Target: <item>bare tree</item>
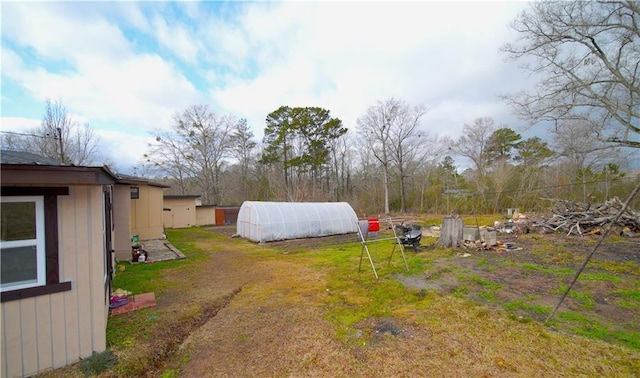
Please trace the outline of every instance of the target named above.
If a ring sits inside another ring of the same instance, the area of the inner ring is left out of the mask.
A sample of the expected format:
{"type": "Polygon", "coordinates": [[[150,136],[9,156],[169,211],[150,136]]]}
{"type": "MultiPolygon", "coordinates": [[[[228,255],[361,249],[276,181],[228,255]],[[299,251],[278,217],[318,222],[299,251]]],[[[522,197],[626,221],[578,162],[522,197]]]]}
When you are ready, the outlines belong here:
{"type": "Polygon", "coordinates": [[[398,170],[400,186],[400,204],[402,212],[406,212],[406,180],[409,176],[408,167],[411,164],[422,158],[428,150],[422,148],[429,138],[427,133],[419,129],[420,124],[420,120],[426,113],[426,108],[422,105],[418,105],[414,107],[410,107],[402,101],[398,101],[398,110],[396,119],[392,122],[391,129],[391,152],[392,160],[398,170]]]}
{"type": "Polygon", "coordinates": [[[382,167],[384,196],[384,213],[389,214],[390,169],[394,166],[398,168],[400,177],[401,199],[401,207],[404,212],[405,191],[404,180],[406,166],[411,157],[416,155],[418,145],[418,129],[420,118],[427,112],[423,106],[410,107],[403,101],[392,98],[383,102],[378,100],[377,105],[369,107],[365,113],[357,121],[359,132],[367,143],[367,147],[382,167]]]}
{"type": "Polygon", "coordinates": [[[149,151],[143,156],[146,160],[144,166],[148,167],[147,170],[157,175],[166,175],[171,183],[171,190],[180,195],[188,194],[192,188],[190,184],[191,178],[187,162],[188,152],[188,147],[183,139],[178,138],[172,132],[156,131],[156,136],[155,143],[149,144],[149,151]]]}
{"type": "Polygon", "coordinates": [[[47,97],[45,110],[40,127],[21,134],[8,134],[3,137],[3,148],[26,151],[58,160],[65,164],[71,164],[80,166],[95,164],[99,162],[103,164],[107,163],[106,159],[99,153],[100,138],[87,122],[82,126],[69,114],[61,99],[53,101],[47,97]]]}
{"type": "Polygon", "coordinates": [[[549,120],[556,122],[569,119],[583,120],[594,126],[593,131],[604,140],[614,145],[640,148],[640,120],[640,4],[636,1],[539,1],[534,3],[513,22],[512,27],[518,34],[516,42],[505,44],[502,50],[511,58],[525,63],[524,67],[540,79],[534,91],[518,93],[507,98],[520,116],[532,121],[549,120]]]}
{"type": "Polygon", "coordinates": [[[254,135],[247,123],[247,119],[240,119],[233,132],[230,139],[231,151],[231,155],[237,160],[240,167],[241,189],[243,198],[248,198],[248,175],[250,164],[253,159],[253,151],[257,144],[253,139],[254,135]]]}
{"type": "Polygon", "coordinates": [[[354,152],[350,147],[348,142],[350,134],[346,133],[338,137],[329,141],[330,151],[329,162],[330,190],[334,196],[335,201],[341,201],[346,194],[350,192],[351,184],[352,164],[354,152]]]}
{"type": "Polygon", "coordinates": [[[452,150],[458,154],[470,160],[475,165],[475,170],[473,173],[473,179],[476,184],[478,192],[482,199],[486,202],[486,193],[487,189],[486,176],[487,163],[490,157],[489,150],[489,141],[495,130],[494,121],[491,117],[483,117],[475,120],[473,125],[464,124],[462,136],[452,145],[452,150]]]}
{"type": "Polygon", "coordinates": [[[377,105],[369,107],[363,116],[360,117],[357,121],[359,131],[367,143],[368,148],[382,166],[384,198],[384,211],[386,215],[390,212],[389,205],[389,179],[391,164],[391,153],[390,149],[391,137],[391,124],[397,118],[399,103],[393,98],[384,102],[378,101],[377,105]]]}
{"type": "Polygon", "coordinates": [[[173,129],[169,132],[163,133],[156,133],[156,143],[151,145],[147,157],[154,164],[184,184],[188,181],[195,181],[200,192],[204,204],[216,204],[220,199],[220,176],[223,164],[230,148],[230,136],[233,129],[237,124],[237,120],[230,116],[223,116],[215,114],[205,105],[196,105],[186,109],[181,113],[175,113],[173,129]]]}

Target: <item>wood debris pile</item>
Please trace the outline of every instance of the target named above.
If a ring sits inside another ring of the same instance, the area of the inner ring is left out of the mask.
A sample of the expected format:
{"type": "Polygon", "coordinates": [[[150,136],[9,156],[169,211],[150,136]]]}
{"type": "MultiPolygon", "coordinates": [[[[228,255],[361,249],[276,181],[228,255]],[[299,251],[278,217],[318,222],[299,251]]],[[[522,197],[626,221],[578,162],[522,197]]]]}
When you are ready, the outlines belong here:
{"type": "MultiPolygon", "coordinates": [[[[623,203],[616,196],[602,204],[592,204],[576,203],[568,200],[550,199],[545,199],[553,202],[553,216],[549,219],[539,219],[534,222],[533,226],[540,232],[556,232],[560,231],[565,232],[569,235],[592,235],[601,233],[607,226],[613,220],[623,207],[623,203]]],[[[613,226],[611,232],[615,234],[633,237],[640,233],[640,214],[627,209],[613,226]]]]}

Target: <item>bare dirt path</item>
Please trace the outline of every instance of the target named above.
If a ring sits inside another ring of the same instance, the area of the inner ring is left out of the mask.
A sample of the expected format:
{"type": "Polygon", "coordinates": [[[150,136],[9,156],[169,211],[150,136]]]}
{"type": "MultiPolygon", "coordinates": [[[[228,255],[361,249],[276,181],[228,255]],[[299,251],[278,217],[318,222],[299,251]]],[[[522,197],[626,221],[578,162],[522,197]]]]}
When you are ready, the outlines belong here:
{"type": "Polygon", "coordinates": [[[207,266],[210,278],[203,289],[221,287],[212,291],[222,295],[227,291],[238,291],[229,305],[219,311],[216,316],[195,332],[183,343],[182,351],[188,354],[190,360],[181,370],[181,377],[202,377],[277,376],[300,375],[309,376],[352,375],[347,372],[335,372],[335,366],[349,366],[350,362],[341,344],[335,337],[333,328],[323,317],[323,311],[313,304],[313,296],[322,295],[322,273],[291,263],[281,261],[259,260],[248,258],[241,250],[229,251],[217,251],[207,266]]]}

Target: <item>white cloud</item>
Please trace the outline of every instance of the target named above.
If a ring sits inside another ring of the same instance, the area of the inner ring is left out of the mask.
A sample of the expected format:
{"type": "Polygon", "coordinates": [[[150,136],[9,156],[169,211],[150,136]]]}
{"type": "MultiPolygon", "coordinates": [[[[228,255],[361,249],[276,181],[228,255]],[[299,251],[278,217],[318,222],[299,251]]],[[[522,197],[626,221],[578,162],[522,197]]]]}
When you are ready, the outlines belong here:
{"type": "Polygon", "coordinates": [[[40,119],[27,118],[23,117],[1,117],[2,131],[8,131],[22,133],[31,131],[39,127],[41,123],[40,119]]]}
{"type": "MultiPolygon", "coordinates": [[[[208,104],[217,112],[247,118],[257,137],[261,137],[266,115],[282,105],[325,107],[352,129],[367,107],[393,96],[412,104],[424,104],[429,110],[424,119],[424,127],[437,134],[458,135],[463,126],[478,117],[491,116],[500,124],[508,115],[508,109],[496,96],[524,83],[519,73],[504,62],[497,48],[509,39],[507,24],[525,4],[517,2],[354,2],[196,3],[11,3],[3,4],[2,28],[3,40],[2,80],[10,79],[39,102],[39,112],[45,97],[61,98],[70,111],[87,119],[111,147],[121,146],[116,141],[135,140],[121,155],[135,154],[149,129],[169,127],[173,113],[195,104],[208,104]]],[[[3,92],[3,105],[16,101],[3,92]]]]}
{"type": "Polygon", "coordinates": [[[156,14],[153,21],[153,28],[155,31],[155,35],[160,44],[170,52],[176,55],[182,60],[192,64],[197,63],[197,58],[200,48],[198,41],[183,24],[176,22],[168,22],[161,14],[156,14]]]}
{"type": "Polygon", "coordinates": [[[114,171],[122,173],[131,173],[134,167],[139,167],[144,158],[142,156],[146,153],[148,144],[153,142],[154,138],[150,135],[133,135],[125,131],[109,130],[95,130],[100,139],[101,152],[110,157],[113,164],[109,167],[114,171]],[[110,151],[117,151],[117,154],[109,154],[110,151]]]}
{"type": "Polygon", "coordinates": [[[46,97],[61,98],[67,107],[90,118],[94,122],[116,122],[126,127],[147,129],[167,126],[176,110],[198,101],[200,96],[194,86],[173,64],[162,59],[159,55],[146,53],[135,53],[130,42],[126,39],[117,25],[108,24],[105,20],[90,20],[78,18],[66,18],[66,14],[53,7],[25,7],[16,6],[11,13],[17,20],[15,24],[6,25],[7,33],[26,48],[33,48],[45,58],[62,59],[71,66],[59,71],[48,70],[45,66],[34,66],[21,60],[15,51],[3,49],[3,56],[9,57],[9,62],[3,62],[3,74],[19,83],[36,99],[41,101],[46,97]],[[29,15],[34,21],[23,25],[18,22],[29,15]]]}
{"type": "Polygon", "coordinates": [[[251,7],[240,20],[240,30],[246,30],[244,42],[235,29],[229,32],[220,31],[219,36],[232,35],[235,42],[244,44],[233,49],[232,53],[238,60],[255,59],[259,64],[260,70],[256,78],[229,81],[223,89],[212,89],[211,93],[216,103],[234,113],[245,114],[254,128],[263,129],[265,115],[282,105],[325,106],[349,126],[354,126],[356,119],[372,104],[391,97],[402,98],[412,104],[422,103],[434,113],[451,114],[440,131],[461,129],[464,123],[486,115],[492,116],[501,111],[497,88],[504,90],[511,79],[504,76],[506,66],[497,50],[506,39],[508,21],[523,4],[495,3],[426,2],[410,3],[293,3],[251,7]],[[458,101],[445,103],[444,96],[454,96],[458,101]],[[494,82],[480,90],[474,86],[494,82]],[[446,103],[444,110],[437,108],[446,103]]]}

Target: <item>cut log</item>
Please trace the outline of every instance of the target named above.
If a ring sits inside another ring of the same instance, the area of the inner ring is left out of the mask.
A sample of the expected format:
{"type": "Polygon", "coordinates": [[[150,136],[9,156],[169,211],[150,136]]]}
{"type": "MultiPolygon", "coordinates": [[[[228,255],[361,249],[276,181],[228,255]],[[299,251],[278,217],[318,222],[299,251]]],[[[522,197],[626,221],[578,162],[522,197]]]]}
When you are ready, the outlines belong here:
{"type": "Polygon", "coordinates": [[[459,247],[463,247],[463,232],[464,226],[462,218],[452,217],[444,217],[441,228],[440,235],[438,242],[442,247],[448,248],[453,247],[457,248],[459,247]]]}

